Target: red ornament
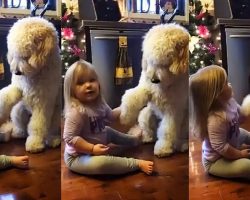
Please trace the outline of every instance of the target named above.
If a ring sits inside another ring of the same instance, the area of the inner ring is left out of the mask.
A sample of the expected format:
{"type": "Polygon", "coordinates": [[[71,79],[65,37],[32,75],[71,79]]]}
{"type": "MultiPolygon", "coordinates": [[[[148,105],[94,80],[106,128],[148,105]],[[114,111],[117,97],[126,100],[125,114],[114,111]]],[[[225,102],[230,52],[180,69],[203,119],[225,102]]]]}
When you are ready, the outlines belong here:
{"type": "Polygon", "coordinates": [[[203,14],[202,12],[194,18],[198,19],[196,20],[198,20],[202,19],[205,15],[207,13],[204,12],[203,14]]]}
{"type": "Polygon", "coordinates": [[[207,27],[203,25],[199,25],[201,26],[198,26],[198,33],[200,37],[205,38],[205,39],[210,37],[210,35],[209,31],[207,27]]]}
{"type": "Polygon", "coordinates": [[[75,45],[74,45],[70,48],[72,49],[72,53],[76,56],[80,56],[81,52],[83,51],[75,45]]]}
{"type": "Polygon", "coordinates": [[[72,29],[73,28],[62,28],[62,36],[67,40],[72,40],[74,37],[74,33],[72,29]]]}
{"type": "Polygon", "coordinates": [[[214,45],[211,43],[209,43],[206,47],[206,49],[210,52],[208,53],[215,54],[217,52],[218,48],[214,45]]]}
{"type": "Polygon", "coordinates": [[[72,12],[66,12],[62,18],[61,16],[61,20],[64,21],[70,20],[73,16],[74,17],[72,12]]]}

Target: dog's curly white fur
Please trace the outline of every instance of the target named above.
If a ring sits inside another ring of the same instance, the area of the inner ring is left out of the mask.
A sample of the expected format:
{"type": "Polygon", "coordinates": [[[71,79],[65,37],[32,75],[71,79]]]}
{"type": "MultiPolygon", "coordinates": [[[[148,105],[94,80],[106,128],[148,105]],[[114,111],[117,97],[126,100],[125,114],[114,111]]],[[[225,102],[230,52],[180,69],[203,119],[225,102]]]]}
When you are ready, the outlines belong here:
{"type": "Polygon", "coordinates": [[[154,154],[160,157],[168,156],[175,151],[186,151],[188,148],[188,58],[188,52],[189,34],[185,28],[175,24],[168,24],[164,25],[158,25],[149,30],[144,39],[143,44],[142,71],[138,86],[132,89],[126,91],[122,98],[120,119],[123,124],[135,124],[138,118],[139,125],[143,131],[142,138],[144,142],[151,142],[157,139],[154,149],[154,154]]]}
{"type": "Polygon", "coordinates": [[[246,116],[250,116],[250,94],[246,96],[243,100],[241,108],[241,112],[246,116]]]}
{"type": "MultiPolygon", "coordinates": [[[[37,17],[19,19],[11,28],[7,37],[8,52],[7,56],[12,74],[12,79],[11,84],[0,91],[0,118],[1,132],[7,134],[12,131],[12,137],[25,137],[28,135],[26,142],[26,150],[32,152],[39,152],[44,149],[46,142],[53,147],[60,145],[60,99],[61,65],[60,52],[58,44],[58,39],[56,30],[53,24],[44,19],[37,17]],[[8,121],[10,117],[14,128],[10,131],[10,126],[5,126],[8,121]]],[[[5,138],[10,138],[6,136],[5,138]]]]}

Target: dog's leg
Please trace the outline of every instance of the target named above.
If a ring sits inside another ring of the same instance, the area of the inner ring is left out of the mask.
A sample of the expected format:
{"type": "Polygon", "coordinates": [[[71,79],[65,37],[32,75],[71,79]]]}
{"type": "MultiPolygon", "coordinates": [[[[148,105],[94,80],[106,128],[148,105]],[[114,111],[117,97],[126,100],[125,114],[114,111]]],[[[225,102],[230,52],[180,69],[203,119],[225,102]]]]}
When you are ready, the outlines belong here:
{"type": "Polygon", "coordinates": [[[137,121],[138,116],[141,109],[145,106],[146,106],[149,99],[150,98],[149,93],[146,88],[144,88],[139,86],[135,87],[135,88],[127,90],[123,96],[121,106],[120,105],[121,111],[120,120],[122,124],[130,125],[134,125],[137,121]]]}
{"type": "Polygon", "coordinates": [[[188,141],[189,135],[188,126],[189,126],[188,109],[188,105],[185,110],[183,108],[184,112],[181,112],[179,116],[178,114],[179,119],[177,119],[180,124],[176,126],[181,128],[177,130],[177,134],[176,138],[175,147],[176,151],[183,152],[184,152],[188,151],[189,145],[189,139],[188,141]]]}
{"type": "Polygon", "coordinates": [[[138,119],[139,125],[142,130],[142,140],[144,143],[153,142],[156,140],[156,134],[157,126],[158,124],[157,119],[155,115],[152,110],[150,105],[146,106],[148,107],[143,108],[140,113],[138,119]]]}
{"type": "Polygon", "coordinates": [[[20,100],[22,96],[22,92],[16,87],[12,85],[10,85],[0,90],[0,125],[5,122],[9,120],[11,110],[14,105],[20,100]]]}
{"type": "Polygon", "coordinates": [[[37,153],[43,151],[45,147],[44,140],[48,132],[48,128],[50,124],[51,116],[51,110],[47,109],[46,109],[43,107],[38,106],[34,106],[32,110],[32,115],[29,122],[28,127],[28,135],[26,142],[26,151],[28,151],[32,153],[37,153]]]}
{"type": "Polygon", "coordinates": [[[174,145],[176,138],[177,127],[176,126],[176,122],[175,118],[171,115],[169,114],[165,114],[158,128],[157,133],[158,140],[157,141],[155,144],[154,149],[154,154],[158,156],[159,157],[163,157],[171,155],[174,151],[174,145]]]}
{"type": "Polygon", "coordinates": [[[10,140],[10,138],[13,127],[12,123],[8,120],[7,122],[3,123],[0,127],[0,142],[6,142],[10,140]]]}
{"type": "Polygon", "coordinates": [[[11,119],[13,124],[12,137],[15,138],[25,138],[27,135],[27,125],[29,121],[30,117],[30,113],[27,111],[23,102],[24,101],[20,101],[19,103],[14,106],[11,112],[11,119]]]}
{"type": "Polygon", "coordinates": [[[49,135],[48,133],[46,140],[46,144],[50,147],[54,148],[60,145],[61,141],[61,96],[59,95],[57,99],[56,105],[54,110],[53,114],[49,131],[49,135]]]}

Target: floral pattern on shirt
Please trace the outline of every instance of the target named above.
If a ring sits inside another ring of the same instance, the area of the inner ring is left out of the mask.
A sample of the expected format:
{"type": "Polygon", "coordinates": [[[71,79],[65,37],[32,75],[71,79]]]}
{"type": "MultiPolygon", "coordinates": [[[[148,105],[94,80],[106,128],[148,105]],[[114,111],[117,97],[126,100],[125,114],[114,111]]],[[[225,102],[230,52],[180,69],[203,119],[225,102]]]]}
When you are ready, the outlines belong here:
{"type": "Polygon", "coordinates": [[[105,127],[105,125],[104,118],[100,116],[93,116],[89,117],[90,128],[92,133],[99,133],[103,131],[105,127]]]}

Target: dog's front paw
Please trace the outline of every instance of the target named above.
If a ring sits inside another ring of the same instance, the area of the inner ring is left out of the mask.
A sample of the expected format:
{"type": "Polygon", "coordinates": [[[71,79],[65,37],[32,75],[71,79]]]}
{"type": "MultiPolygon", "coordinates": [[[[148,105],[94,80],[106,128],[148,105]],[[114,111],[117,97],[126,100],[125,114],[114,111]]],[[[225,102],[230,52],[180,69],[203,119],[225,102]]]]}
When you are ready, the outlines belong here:
{"type": "Polygon", "coordinates": [[[130,135],[139,136],[140,135],[141,137],[142,133],[142,130],[139,125],[135,125],[129,129],[128,134],[130,135]]]}
{"type": "Polygon", "coordinates": [[[24,130],[19,128],[15,126],[14,126],[12,130],[12,134],[11,134],[13,138],[26,138],[27,136],[26,130],[25,132],[24,130]]]}
{"type": "Polygon", "coordinates": [[[175,144],[175,150],[179,152],[183,152],[181,153],[187,152],[189,148],[189,144],[188,139],[184,140],[177,140],[175,144]]]}
{"type": "Polygon", "coordinates": [[[3,124],[0,126],[0,142],[6,142],[10,140],[10,138],[12,130],[13,126],[12,128],[12,124],[11,122],[7,122],[3,124]]]}
{"type": "Polygon", "coordinates": [[[136,121],[137,117],[129,113],[128,109],[127,108],[123,108],[121,109],[120,120],[121,124],[126,125],[131,125],[136,123],[136,121]],[[125,110],[127,111],[124,111],[125,110]]]}
{"type": "Polygon", "coordinates": [[[153,134],[149,134],[147,131],[143,130],[142,133],[142,142],[145,143],[150,143],[155,141],[155,138],[153,134]]]}
{"type": "Polygon", "coordinates": [[[61,141],[61,140],[60,136],[53,136],[55,137],[50,137],[46,139],[46,145],[50,147],[55,148],[60,145],[61,141]]]}
{"type": "Polygon", "coordinates": [[[159,157],[166,157],[172,155],[174,151],[173,149],[173,145],[169,142],[161,140],[159,140],[155,143],[154,150],[154,154],[159,157]]]}
{"type": "Polygon", "coordinates": [[[28,137],[26,141],[26,151],[33,153],[38,153],[43,151],[45,147],[45,146],[43,142],[43,138],[38,136],[31,136],[33,135],[29,136],[28,137]]]}
{"type": "Polygon", "coordinates": [[[11,134],[7,132],[7,133],[0,132],[0,142],[6,142],[10,140],[10,136],[11,134]]]}
{"type": "Polygon", "coordinates": [[[188,142],[186,142],[182,144],[178,150],[181,152],[187,152],[189,148],[189,146],[188,142]]]}

